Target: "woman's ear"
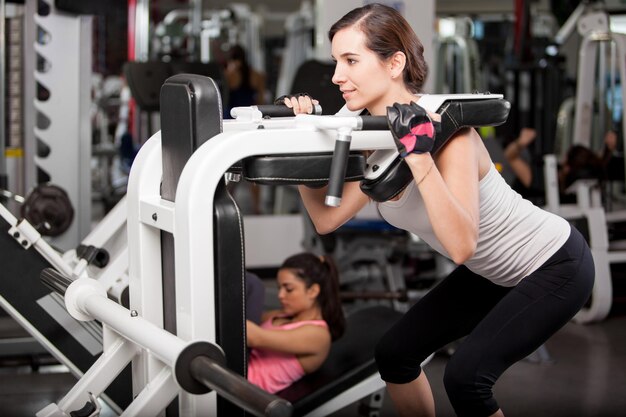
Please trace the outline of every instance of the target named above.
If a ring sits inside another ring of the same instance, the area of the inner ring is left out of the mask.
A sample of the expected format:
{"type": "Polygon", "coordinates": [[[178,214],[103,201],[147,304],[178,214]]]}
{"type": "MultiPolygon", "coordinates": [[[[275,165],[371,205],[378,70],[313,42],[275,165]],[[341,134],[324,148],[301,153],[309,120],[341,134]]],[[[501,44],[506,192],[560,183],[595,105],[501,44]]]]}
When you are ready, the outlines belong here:
{"type": "Polygon", "coordinates": [[[307,293],[311,299],[316,299],[318,296],[320,292],[320,285],[316,283],[314,283],[307,289],[307,293]]]}
{"type": "Polygon", "coordinates": [[[406,63],[406,56],[403,52],[399,51],[392,55],[389,59],[389,66],[391,77],[395,79],[396,78],[401,76],[405,67],[406,63]]]}

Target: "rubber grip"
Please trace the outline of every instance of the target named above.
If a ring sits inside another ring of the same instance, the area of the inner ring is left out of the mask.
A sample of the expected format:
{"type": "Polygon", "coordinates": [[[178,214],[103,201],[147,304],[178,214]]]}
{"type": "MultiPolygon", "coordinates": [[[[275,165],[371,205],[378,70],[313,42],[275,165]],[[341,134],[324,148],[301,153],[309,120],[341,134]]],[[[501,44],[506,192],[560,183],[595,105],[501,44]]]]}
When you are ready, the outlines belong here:
{"type": "Polygon", "coordinates": [[[348,140],[337,139],[335,143],[335,147],[330,169],[328,186],[326,195],[325,204],[329,206],[338,207],[341,201],[349,154],[350,146],[350,137],[348,136],[348,140]]]}
{"type": "Polygon", "coordinates": [[[387,118],[386,116],[360,116],[363,122],[361,130],[373,130],[388,131],[389,129],[387,118]]]}
{"type": "MultiPolygon", "coordinates": [[[[257,109],[262,113],[263,117],[291,117],[295,116],[293,109],[284,105],[256,105],[257,109]]],[[[321,106],[317,105],[314,108],[314,115],[321,115],[322,111],[321,106]]]]}

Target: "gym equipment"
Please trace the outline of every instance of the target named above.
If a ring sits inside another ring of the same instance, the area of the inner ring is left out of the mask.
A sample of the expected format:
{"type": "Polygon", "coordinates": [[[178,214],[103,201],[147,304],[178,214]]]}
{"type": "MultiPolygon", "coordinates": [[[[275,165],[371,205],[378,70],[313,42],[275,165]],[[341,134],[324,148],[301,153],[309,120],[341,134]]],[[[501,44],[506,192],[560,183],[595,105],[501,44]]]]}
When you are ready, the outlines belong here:
{"type": "MultiPolygon", "coordinates": [[[[625,215],[623,211],[607,211],[611,205],[611,195],[603,208],[597,180],[578,180],[563,192],[576,195],[576,204],[563,204],[560,200],[557,166],[557,159],[561,161],[572,144],[582,145],[594,150],[600,149],[603,145],[602,140],[607,130],[620,128],[615,127],[612,113],[616,94],[626,97],[626,84],[617,87],[616,79],[626,80],[626,34],[611,32],[607,6],[600,2],[581,2],[565,23],[555,38],[557,44],[563,44],[576,28],[583,38],[579,50],[576,97],[565,100],[560,107],[557,141],[553,154],[544,154],[544,172],[546,199],[546,209],[558,214],[569,220],[585,220],[589,245],[594,258],[596,276],[592,296],[589,301],[573,319],[580,323],[589,323],[604,320],[609,313],[613,302],[613,287],[610,264],[626,262],[626,252],[621,248],[615,248],[609,240],[608,224],[614,221],[621,221],[625,215]],[[612,105],[606,106],[607,89],[611,91],[612,105]]],[[[626,118],[622,116],[622,132],[626,127],[626,118]]]]}
{"type": "MultiPolygon", "coordinates": [[[[390,256],[394,245],[399,245],[398,251],[405,253],[408,239],[405,232],[395,233],[387,229],[382,233],[379,227],[370,233],[362,226],[373,227],[375,222],[365,222],[355,228],[352,220],[333,234],[336,239],[332,251],[337,254],[343,284],[354,283],[355,279],[383,281],[375,293],[368,289],[350,294],[356,298],[390,299],[395,309],[401,312],[407,308],[406,298],[410,295],[406,292],[401,260],[393,260],[390,256]]],[[[328,168],[331,162],[329,155],[304,155],[300,156],[264,155],[265,156],[243,159],[243,173],[246,180],[272,185],[301,184],[320,186],[328,181],[328,168]]],[[[509,105],[500,95],[471,94],[445,96],[439,95],[422,97],[426,106],[437,108],[444,114],[444,127],[438,137],[437,147],[461,125],[499,123],[505,121],[509,105]],[[459,103],[463,103],[464,112],[460,112],[459,103]]],[[[350,152],[345,181],[361,180],[361,188],[376,200],[384,201],[387,196],[397,195],[413,178],[409,169],[395,150],[376,150],[368,160],[363,180],[362,152],[350,152]],[[377,162],[379,155],[390,158],[391,168],[385,168],[386,164],[377,162]]],[[[253,115],[235,108],[235,115],[240,114],[240,121],[244,117],[262,119],[262,114],[253,115]]],[[[307,244],[323,254],[327,249],[318,245],[317,239],[313,237],[307,244]]],[[[437,259],[435,269],[446,269],[445,261],[437,259]]],[[[420,296],[423,291],[412,291],[410,297],[420,296]]],[[[387,129],[386,120],[383,116],[381,129],[387,129]]],[[[313,228],[305,221],[305,230],[313,228]]],[[[311,229],[308,235],[316,236],[311,229]]],[[[333,237],[324,237],[326,242],[333,237]]],[[[373,120],[365,116],[362,120],[373,120]]],[[[343,111],[339,114],[351,114],[343,111]]],[[[411,249],[417,249],[414,244],[411,249]]]]}
{"type": "MultiPolygon", "coordinates": [[[[123,305],[128,305],[128,254],[126,240],[126,199],[122,199],[81,243],[78,248],[62,253],[50,246],[26,219],[17,219],[4,206],[0,205],[0,261],[3,266],[3,278],[0,283],[0,306],[58,361],[66,366],[77,377],[82,376],[103,352],[103,328],[95,322],[81,323],[72,318],[65,309],[61,298],[41,285],[39,276],[42,269],[52,267],[66,275],[78,277],[88,274],[106,289],[108,297],[123,305]]],[[[131,380],[128,368],[111,384],[103,395],[103,399],[118,413],[130,403],[131,380]]]]}
{"type": "MultiPolygon", "coordinates": [[[[578,31],[583,37],[579,52],[579,58],[573,136],[573,143],[583,145],[591,149],[599,149],[603,145],[602,138],[607,129],[603,131],[592,131],[594,109],[599,109],[599,123],[604,124],[607,118],[605,105],[606,89],[605,75],[608,68],[610,75],[610,87],[612,97],[617,93],[615,67],[618,67],[620,83],[619,91],[622,97],[626,97],[626,62],[624,58],[626,54],[626,35],[618,33],[611,32],[609,25],[609,16],[604,10],[585,14],[577,20],[578,31]],[[611,54],[610,67],[607,66],[606,54],[607,46],[611,46],[611,54]],[[598,95],[593,94],[596,87],[596,70],[601,81],[597,84],[599,88],[598,95]],[[595,59],[599,52],[599,60],[595,59]]],[[[622,132],[626,132],[626,117],[622,117],[622,132]]]]}
{"type": "Polygon", "coordinates": [[[600,191],[596,180],[577,180],[565,191],[571,194],[576,194],[576,204],[564,204],[560,203],[557,164],[557,156],[549,154],[544,156],[544,173],[546,193],[546,209],[555,213],[571,221],[582,219],[586,222],[587,239],[594,259],[595,271],[595,280],[592,295],[589,301],[576,315],[573,320],[579,323],[590,323],[604,320],[609,314],[613,301],[613,287],[610,264],[615,263],[626,263],[626,251],[621,248],[615,248],[610,245],[607,226],[610,221],[622,221],[625,213],[613,212],[606,213],[601,203],[600,191]]]}
{"type": "Polygon", "coordinates": [[[316,60],[307,60],[300,65],[294,75],[290,92],[315,91],[315,97],[319,102],[324,104],[323,110],[323,114],[329,115],[334,114],[342,108],[345,103],[338,88],[332,82],[335,66],[333,62],[324,62],[316,60]]]}
{"type": "Polygon", "coordinates": [[[477,42],[473,37],[473,23],[469,17],[461,17],[457,18],[439,18],[439,32],[436,38],[437,66],[435,85],[435,92],[445,94],[458,93],[468,91],[481,91],[483,88],[481,84],[479,63],[480,59],[477,42]]]}
{"type": "MultiPolygon", "coordinates": [[[[303,63],[313,58],[314,11],[309,1],[302,2],[299,10],[289,15],[285,21],[285,36],[286,40],[278,73],[278,77],[275,95],[276,97],[299,91],[318,91],[316,90],[301,90],[292,88],[294,79],[303,63]]],[[[326,103],[322,99],[321,102],[326,103]]]]}
{"type": "Polygon", "coordinates": [[[152,135],[158,129],[153,129],[153,115],[158,114],[160,107],[160,94],[161,88],[165,81],[173,75],[182,73],[195,74],[211,77],[217,83],[222,97],[228,97],[228,86],[225,80],[222,67],[216,62],[174,62],[152,61],[141,62],[131,61],[124,64],[123,72],[132,96],[135,100],[141,112],[145,112],[145,122],[137,126],[139,138],[152,135]],[[144,130],[147,134],[143,135],[144,130]]]}
{"type": "MultiPolygon", "coordinates": [[[[437,133],[432,153],[436,153],[451,136],[454,132],[463,127],[496,126],[503,124],[507,119],[510,108],[510,103],[502,98],[502,95],[487,94],[452,95],[448,96],[442,95],[426,96],[417,102],[421,105],[436,109],[441,116],[442,130],[437,133]],[[429,102],[430,96],[439,101],[429,102]],[[458,101],[446,101],[445,97],[451,98],[458,101]],[[487,99],[488,101],[480,102],[487,99]]],[[[399,194],[413,179],[411,171],[397,152],[376,151],[368,159],[367,170],[365,174],[365,179],[361,184],[361,190],[374,200],[380,202],[387,201],[399,194]]]]}
{"type": "MultiPolygon", "coordinates": [[[[124,278],[127,265],[127,250],[116,251],[114,245],[99,245],[105,241],[104,235],[108,233],[112,244],[116,240],[125,223],[125,210],[119,211],[114,208],[110,214],[124,214],[116,219],[110,217],[104,219],[103,228],[96,228],[84,243],[86,247],[94,248],[94,243],[102,249],[106,246],[109,259],[106,271],[97,271],[99,268],[90,265],[86,259],[78,258],[72,250],[62,254],[50,246],[27,220],[17,220],[4,206],[0,205],[0,259],[3,269],[3,278],[0,282],[0,306],[53,356],[77,377],[82,376],[102,353],[103,336],[101,327],[96,322],[86,323],[79,323],[69,315],[64,307],[62,299],[41,285],[39,275],[43,269],[52,266],[67,275],[81,276],[89,271],[92,276],[97,276],[101,272],[100,283],[104,288],[115,289],[117,281],[128,281],[124,278]],[[122,224],[116,227],[117,220],[122,224]]],[[[117,413],[130,403],[131,380],[129,370],[125,370],[107,389],[102,396],[117,413]]]]}
{"type": "Polygon", "coordinates": [[[74,210],[68,195],[61,187],[51,184],[40,184],[29,194],[20,209],[21,216],[30,222],[41,235],[48,236],[58,236],[65,232],[70,226],[74,217],[74,210]]]}
{"type": "MultiPolygon", "coordinates": [[[[300,115],[294,118],[220,121],[219,102],[215,103],[214,83],[205,77],[177,76],[167,82],[162,89],[162,109],[163,131],[150,138],[140,150],[131,172],[128,195],[129,267],[131,306],[119,318],[121,322],[110,323],[106,310],[122,309],[102,304],[79,290],[65,293],[66,304],[80,313],[88,313],[91,301],[104,309],[98,315],[107,336],[109,325],[122,326],[122,321],[140,317],[160,328],[172,326],[175,340],[216,343],[224,350],[230,368],[241,374],[245,372],[245,347],[242,282],[237,276],[243,277],[242,224],[236,217],[237,210],[225,189],[222,177],[237,161],[252,156],[309,153],[320,154],[328,159],[334,144],[328,129],[354,130],[358,118],[300,115]],[[217,127],[221,131],[222,122],[227,132],[215,135],[209,133],[217,127]],[[174,257],[161,251],[169,247],[174,249],[174,257]],[[164,278],[172,272],[175,277],[164,278]],[[181,144],[183,138],[191,142],[181,144]]],[[[167,375],[172,375],[172,357],[156,357],[150,349],[134,348],[136,353],[133,376],[136,398],[126,410],[128,416],[148,406],[162,409],[177,394],[181,412],[219,414],[236,415],[238,408],[229,409],[213,395],[192,396],[180,390],[167,375]],[[153,389],[163,390],[157,401],[151,403],[153,389]]],[[[72,398],[83,398],[72,406],[88,400],[87,391],[98,397],[111,378],[100,362],[89,372],[90,378],[81,379],[71,394],[72,398]]],[[[389,149],[394,145],[388,132],[354,131],[354,149],[389,149]]],[[[383,384],[374,374],[369,374],[371,389],[379,390],[383,384]]],[[[88,279],[75,280],[75,288],[91,288],[88,279]]],[[[115,361],[128,361],[132,355],[119,354],[115,361]]],[[[104,348],[106,353],[116,343],[105,343],[104,348]]],[[[120,343],[130,345],[123,336],[118,334],[120,343]]],[[[158,339],[162,333],[155,330],[153,335],[158,339]]],[[[293,401],[296,412],[300,401],[293,401]]],[[[371,391],[360,390],[361,397],[371,391]]],[[[330,392],[340,392],[336,385],[330,392]]],[[[118,362],[111,370],[121,368],[118,362]]]]}
{"type": "Polygon", "coordinates": [[[66,231],[49,241],[64,251],[74,247],[91,231],[91,155],[91,124],[92,16],[74,15],[57,9],[54,0],[45,0],[41,2],[25,1],[25,26],[23,32],[25,49],[23,75],[24,115],[24,192],[41,183],[54,183],[66,191],[75,210],[75,217],[66,231]],[[38,144],[43,144],[51,151],[46,155],[37,153],[38,144]],[[43,9],[48,11],[47,15],[38,14],[43,9]]]}
{"type": "MultiPolygon", "coordinates": [[[[74,281],[52,269],[47,268],[42,271],[41,278],[44,284],[66,298],[66,307],[73,316],[82,321],[98,320],[108,324],[104,335],[109,337],[110,349],[107,354],[100,357],[76,386],[58,404],[51,404],[37,413],[38,417],[65,417],[67,410],[77,410],[84,400],[83,385],[100,388],[108,386],[138,352],[138,346],[148,349],[154,357],[162,361],[174,371],[161,372],[157,381],[151,381],[151,386],[136,397],[123,414],[140,416],[157,415],[171,399],[172,387],[177,384],[187,392],[198,395],[214,390],[256,415],[279,417],[291,415],[291,404],[251,384],[241,376],[225,368],[226,360],[223,352],[217,345],[198,341],[187,343],[139,316],[136,311],[130,311],[107,298],[104,288],[91,278],[80,278],[74,281]],[[91,377],[96,375],[99,379],[92,384],[91,377]],[[70,300],[76,300],[79,304],[72,304],[70,300]]],[[[81,408],[96,412],[97,405],[90,390],[86,405],[81,408]]]]}

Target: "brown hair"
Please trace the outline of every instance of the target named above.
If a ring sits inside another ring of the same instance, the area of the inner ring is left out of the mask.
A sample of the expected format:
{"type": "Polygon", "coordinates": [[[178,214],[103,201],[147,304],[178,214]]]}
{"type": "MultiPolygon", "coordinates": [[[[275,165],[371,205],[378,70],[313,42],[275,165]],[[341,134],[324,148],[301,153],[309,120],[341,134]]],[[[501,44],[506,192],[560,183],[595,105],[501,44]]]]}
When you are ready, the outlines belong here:
{"type": "Polygon", "coordinates": [[[403,80],[408,89],[413,93],[421,93],[428,73],[428,67],[423,56],[424,48],[418,37],[404,17],[397,11],[391,7],[376,3],[372,3],[349,12],[336,22],[330,29],[328,35],[331,42],[338,31],[354,26],[363,32],[367,38],[366,47],[378,55],[381,60],[386,60],[399,51],[404,53],[406,57],[406,63],[403,73],[403,80]]]}
{"type": "Polygon", "coordinates": [[[306,252],[291,256],[284,261],[280,269],[289,269],[299,278],[304,281],[307,288],[317,283],[321,289],[316,300],[320,307],[323,319],[327,322],[331,336],[333,341],[337,339],[343,334],[345,327],[345,320],[339,295],[339,288],[338,271],[333,259],[327,256],[319,257],[311,253],[306,252]]]}

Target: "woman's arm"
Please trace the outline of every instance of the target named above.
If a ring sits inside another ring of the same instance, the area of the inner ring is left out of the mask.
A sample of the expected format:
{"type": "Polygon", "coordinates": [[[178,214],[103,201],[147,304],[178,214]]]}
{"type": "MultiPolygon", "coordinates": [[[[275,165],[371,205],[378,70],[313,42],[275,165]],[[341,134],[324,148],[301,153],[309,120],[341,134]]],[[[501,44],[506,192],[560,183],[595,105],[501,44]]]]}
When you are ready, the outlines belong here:
{"type": "Polygon", "coordinates": [[[285,353],[297,355],[309,355],[326,354],[330,348],[331,340],[331,335],[327,328],[315,325],[304,325],[294,329],[286,330],[276,330],[264,329],[250,321],[247,321],[247,343],[248,347],[260,349],[265,349],[285,353]]]}
{"type": "Polygon", "coordinates": [[[361,191],[358,182],[349,182],[344,185],[341,204],[339,207],[332,207],[326,206],[324,202],[327,190],[327,187],[313,189],[302,185],[298,186],[301,197],[305,207],[316,229],[319,234],[326,234],[335,230],[349,220],[369,202],[369,198],[361,191]]]}
{"type": "Polygon", "coordinates": [[[261,323],[265,322],[267,320],[272,317],[274,317],[282,313],[283,311],[279,309],[275,309],[275,310],[264,311],[261,316],[261,323]]]}
{"type": "Polygon", "coordinates": [[[456,264],[461,264],[471,258],[475,252],[478,239],[479,213],[479,164],[481,153],[481,139],[473,129],[465,129],[449,140],[437,155],[437,164],[435,165],[430,153],[408,155],[405,159],[413,174],[424,201],[429,218],[436,236],[456,264]]]}
{"type": "Polygon", "coordinates": [[[527,148],[530,143],[536,138],[536,130],[529,128],[523,128],[520,133],[519,137],[513,141],[505,148],[504,153],[506,159],[519,181],[526,187],[530,187],[532,180],[532,171],[528,163],[521,158],[521,153],[523,149],[527,148]]]}

